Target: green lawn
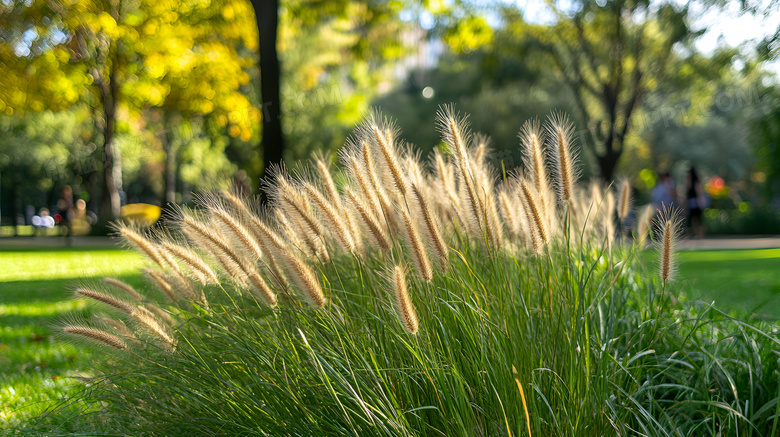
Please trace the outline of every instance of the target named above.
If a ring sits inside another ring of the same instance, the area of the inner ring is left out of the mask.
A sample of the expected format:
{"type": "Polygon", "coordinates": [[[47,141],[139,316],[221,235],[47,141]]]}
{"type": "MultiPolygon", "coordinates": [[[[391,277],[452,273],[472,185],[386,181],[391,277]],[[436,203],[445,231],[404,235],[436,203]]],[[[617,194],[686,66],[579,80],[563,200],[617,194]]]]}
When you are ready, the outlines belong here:
{"type": "Polygon", "coordinates": [[[71,380],[66,376],[77,374],[87,369],[91,353],[87,348],[75,347],[53,336],[52,323],[61,316],[75,311],[88,311],[85,302],[71,299],[71,286],[86,278],[114,276],[139,285],[141,279],[138,273],[142,258],[128,251],[109,248],[64,248],[0,249],[0,424],[14,424],[26,417],[37,415],[66,394],[71,380]]]}
{"type": "MultiPolygon", "coordinates": [[[[0,423],[14,423],[40,413],[67,394],[70,381],[66,376],[82,373],[89,368],[90,350],[73,346],[53,336],[51,324],[59,317],[74,310],[87,311],[84,302],[70,299],[70,287],[83,278],[113,276],[139,286],[142,280],[137,273],[142,262],[140,257],[125,250],[103,248],[54,248],[3,250],[0,254],[0,423]]],[[[681,253],[677,285],[688,299],[698,299],[708,302],[715,300],[718,308],[741,315],[749,313],[754,307],[780,293],[780,249],[764,250],[710,251],[689,251],[681,253]]],[[[780,299],[774,299],[760,309],[758,314],[772,319],[780,315],[780,299]]]]}
{"type": "Polygon", "coordinates": [[[780,257],[780,249],[762,249],[758,250],[729,250],[683,251],[679,255],[678,285],[682,286],[682,292],[690,299],[702,300],[708,303],[715,301],[715,306],[723,311],[742,316],[754,313],[762,318],[775,319],[780,318],[780,257]]]}

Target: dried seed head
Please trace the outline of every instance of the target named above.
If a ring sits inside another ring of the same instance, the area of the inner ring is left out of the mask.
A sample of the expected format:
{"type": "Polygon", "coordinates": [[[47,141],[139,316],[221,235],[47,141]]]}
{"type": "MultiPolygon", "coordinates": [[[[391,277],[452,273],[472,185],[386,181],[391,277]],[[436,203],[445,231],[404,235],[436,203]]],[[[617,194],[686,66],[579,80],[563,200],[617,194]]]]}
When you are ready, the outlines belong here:
{"type": "Polygon", "coordinates": [[[356,247],[349,225],[342,214],[338,212],[319,190],[309,182],[305,182],[303,186],[306,192],[323,217],[327,228],[331,234],[342,247],[346,251],[351,253],[355,251],[356,247]]]}
{"type": "Polygon", "coordinates": [[[141,231],[134,226],[118,222],[112,225],[119,235],[124,244],[140,253],[145,255],[161,267],[166,269],[166,262],[157,249],[154,243],[141,231]]]}
{"type": "Polygon", "coordinates": [[[648,236],[650,227],[655,210],[652,204],[651,204],[644,207],[638,221],[637,232],[635,238],[638,244],[642,245],[648,236]]]}
{"type": "Polygon", "coordinates": [[[383,117],[379,111],[374,111],[369,116],[361,128],[364,139],[370,141],[376,148],[383,160],[385,173],[393,186],[398,191],[401,196],[405,196],[407,192],[407,184],[402,172],[397,150],[395,149],[394,139],[396,128],[393,124],[383,117]]]}
{"type": "Polygon", "coordinates": [[[425,233],[429,242],[429,246],[433,248],[442,270],[446,270],[449,257],[449,251],[442,235],[441,228],[438,217],[433,212],[421,187],[414,183],[411,187],[414,199],[423,219],[425,233]]]}
{"type": "Polygon", "coordinates": [[[219,283],[219,279],[211,268],[200,255],[181,244],[175,242],[167,239],[161,239],[160,246],[171,255],[180,260],[188,267],[193,276],[204,285],[209,284],[215,284],[219,283]]]}
{"type": "Polygon", "coordinates": [[[406,209],[401,206],[400,211],[404,224],[404,238],[413,258],[418,276],[424,281],[430,281],[433,277],[433,271],[421,237],[415,223],[406,209]]]}
{"type": "Polygon", "coordinates": [[[655,225],[659,236],[660,268],[660,277],[664,287],[672,279],[675,269],[675,257],[674,248],[679,237],[681,216],[680,211],[675,208],[665,208],[657,218],[655,225]]]}
{"type": "Polygon", "coordinates": [[[126,283],[115,278],[106,277],[102,279],[104,283],[115,288],[123,291],[127,294],[133,299],[137,301],[141,301],[143,299],[141,295],[130,285],[126,283]]]}
{"type": "Polygon", "coordinates": [[[520,195],[529,225],[533,232],[533,246],[536,251],[541,251],[543,247],[549,243],[550,239],[550,231],[547,226],[549,221],[544,218],[545,211],[541,208],[541,203],[536,192],[529,182],[525,180],[520,180],[520,195]]]}
{"type": "Polygon", "coordinates": [[[266,305],[273,308],[277,305],[277,296],[267,283],[257,271],[252,271],[248,276],[248,282],[256,292],[266,305]]]}
{"type": "Polygon", "coordinates": [[[227,237],[234,245],[242,248],[244,253],[248,255],[252,259],[260,259],[263,255],[260,246],[238,217],[233,216],[226,208],[218,204],[213,204],[208,207],[209,214],[210,212],[213,221],[216,225],[222,235],[227,237]]]}
{"type": "Polygon", "coordinates": [[[170,315],[170,314],[166,312],[160,308],[152,304],[145,304],[144,307],[158,318],[165,322],[168,326],[173,324],[173,320],[170,315]]]}
{"type": "Polygon", "coordinates": [[[368,205],[363,199],[359,198],[353,190],[348,188],[346,192],[347,195],[351,201],[363,223],[369,231],[368,234],[382,251],[386,251],[390,250],[392,245],[389,237],[385,231],[385,226],[382,225],[374,214],[373,214],[368,205]]]}
{"type": "Polygon", "coordinates": [[[176,346],[176,340],[173,335],[163,323],[155,317],[153,313],[145,308],[141,308],[139,307],[132,315],[141,325],[172,347],[176,346]]]}
{"type": "Polygon", "coordinates": [[[231,279],[237,283],[242,285],[246,284],[247,271],[252,271],[251,263],[242,255],[237,252],[224,238],[215,227],[208,225],[185,211],[181,211],[179,215],[180,221],[180,230],[195,244],[207,252],[217,260],[231,279]]]}
{"type": "Polygon", "coordinates": [[[547,168],[543,146],[545,139],[538,120],[530,120],[525,122],[519,134],[523,148],[523,164],[527,178],[532,182],[538,192],[542,195],[546,195],[550,189],[547,168]]]}
{"type": "Polygon", "coordinates": [[[178,300],[178,298],[174,292],[173,288],[162,273],[151,269],[143,269],[142,272],[156,285],[158,289],[164,293],[171,303],[176,303],[178,300]]]}
{"type": "Polygon", "coordinates": [[[292,254],[288,254],[285,258],[285,267],[293,282],[302,294],[302,296],[309,304],[318,308],[322,308],[327,304],[327,299],[323,293],[321,284],[314,270],[302,260],[292,254]]]}
{"type": "Polygon", "coordinates": [[[568,117],[560,113],[554,113],[547,119],[546,128],[550,142],[549,148],[553,157],[556,180],[556,187],[558,191],[559,199],[561,203],[570,203],[574,195],[575,183],[578,175],[578,171],[575,165],[578,154],[574,151],[572,146],[573,126],[568,117]]]}
{"type": "Polygon", "coordinates": [[[88,288],[84,287],[75,289],[75,294],[78,296],[82,296],[102,303],[109,306],[117,309],[126,314],[132,314],[134,311],[134,307],[130,304],[109,294],[88,288]]]}
{"type": "Polygon", "coordinates": [[[108,333],[102,330],[85,326],[75,325],[67,325],[62,328],[65,333],[78,336],[84,337],[98,342],[118,350],[123,350],[127,348],[126,343],[119,337],[108,333]]]}
{"type": "Polygon", "coordinates": [[[390,280],[395,303],[395,308],[400,320],[408,333],[412,334],[417,334],[419,327],[419,322],[418,317],[407,288],[405,271],[399,264],[390,271],[390,280]]]}
{"type": "Polygon", "coordinates": [[[618,216],[621,220],[625,219],[628,216],[631,204],[631,185],[629,179],[624,179],[620,184],[620,188],[619,201],[617,210],[618,216]]]}
{"type": "Polygon", "coordinates": [[[314,160],[317,172],[328,195],[330,200],[336,208],[340,208],[341,204],[340,197],[332,176],[329,165],[330,159],[323,156],[317,155],[314,160]]]}

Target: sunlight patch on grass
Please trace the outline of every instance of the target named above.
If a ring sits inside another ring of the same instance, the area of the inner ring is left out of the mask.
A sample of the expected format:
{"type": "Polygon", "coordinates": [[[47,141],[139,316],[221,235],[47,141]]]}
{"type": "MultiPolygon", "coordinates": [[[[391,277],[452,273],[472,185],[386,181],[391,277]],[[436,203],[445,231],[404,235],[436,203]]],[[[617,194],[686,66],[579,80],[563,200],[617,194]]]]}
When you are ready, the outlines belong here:
{"type": "Polygon", "coordinates": [[[141,258],[132,252],[107,249],[83,251],[75,249],[49,252],[41,251],[13,251],[0,253],[0,265],[5,266],[0,272],[0,281],[6,282],[89,277],[108,275],[123,275],[136,273],[142,263],[141,258]]]}
{"type": "Polygon", "coordinates": [[[78,300],[68,300],[52,303],[47,303],[33,302],[29,304],[7,305],[0,305],[0,315],[5,316],[33,316],[48,317],[66,313],[76,310],[86,309],[87,303],[83,298],[78,300]]]}
{"type": "Polygon", "coordinates": [[[726,261],[749,260],[780,258],[780,249],[753,249],[749,250],[718,250],[696,251],[683,251],[679,253],[679,259],[684,262],[689,261],[703,262],[704,261],[726,261]]]}

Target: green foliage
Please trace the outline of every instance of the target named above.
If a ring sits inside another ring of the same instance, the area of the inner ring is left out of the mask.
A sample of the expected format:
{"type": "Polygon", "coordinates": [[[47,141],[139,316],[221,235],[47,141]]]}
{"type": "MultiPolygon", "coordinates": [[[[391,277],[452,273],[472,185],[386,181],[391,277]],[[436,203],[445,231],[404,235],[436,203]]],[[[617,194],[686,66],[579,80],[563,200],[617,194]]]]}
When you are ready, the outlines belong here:
{"type": "Polygon", "coordinates": [[[777,91],[775,88],[770,96],[767,107],[765,113],[755,120],[752,132],[757,161],[757,170],[763,172],[766,178],[766,183],[764,193],[765,198],[769,199],[776,198],[780,193],[780,147],[777,146],[780,144],[780,106],[776,97],[777,91]]]}

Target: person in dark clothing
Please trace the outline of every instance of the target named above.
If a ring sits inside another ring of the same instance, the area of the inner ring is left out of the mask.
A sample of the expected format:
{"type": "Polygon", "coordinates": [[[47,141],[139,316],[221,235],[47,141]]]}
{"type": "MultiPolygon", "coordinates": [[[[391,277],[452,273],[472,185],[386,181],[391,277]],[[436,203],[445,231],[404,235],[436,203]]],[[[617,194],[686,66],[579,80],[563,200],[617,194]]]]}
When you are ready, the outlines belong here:
{"type": "Polygon", "coordinates": [[[689,171],[687,176],[686,193],[686,204],[688,212],[687,218],[689,231],[689,235],[693,235],[697,239],[703,238],[704,232],[703,215],[703,211],[706,206],[702,185],[695,168],[692,166],[689,171]]]}

